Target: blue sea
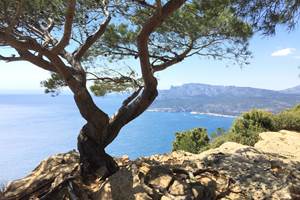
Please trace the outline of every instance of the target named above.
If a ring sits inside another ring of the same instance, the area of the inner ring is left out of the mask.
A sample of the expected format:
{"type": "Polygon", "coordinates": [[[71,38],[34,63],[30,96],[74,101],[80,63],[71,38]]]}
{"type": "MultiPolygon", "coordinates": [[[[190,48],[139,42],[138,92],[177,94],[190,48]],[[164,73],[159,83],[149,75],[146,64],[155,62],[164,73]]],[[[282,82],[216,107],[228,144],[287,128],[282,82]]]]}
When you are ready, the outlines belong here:
{"type": "MultiPolygon", "coordinates": [[[[65,152],[76,148],[76,140],[80,129],[85,123],[77,109],[71,95],[61,95],[54,97],[39,94],[33,95],[2,95],[0,97],[0,182],[6,182],[23,177],[36,167],[40,161],[54,154],[65,152]]],[[[154,112],[147,111],[123,128],[117,139],[106,149],[112,156],[120,156],[126,154],[132,159],[142,156],[146,156],[154,154],[171,152],[173,142],[176,132],[197,127],[205,127],[210,133],[219,127],[226,129],[230,127],[234,119],[227,117],[213,116],[200,114],[180,113],[154,112]]],[[[122,103],[122,99],[118,96],[109,96],[105,97],[95,97],[96,102],[106,113],[113,114],[122,103]]]]}

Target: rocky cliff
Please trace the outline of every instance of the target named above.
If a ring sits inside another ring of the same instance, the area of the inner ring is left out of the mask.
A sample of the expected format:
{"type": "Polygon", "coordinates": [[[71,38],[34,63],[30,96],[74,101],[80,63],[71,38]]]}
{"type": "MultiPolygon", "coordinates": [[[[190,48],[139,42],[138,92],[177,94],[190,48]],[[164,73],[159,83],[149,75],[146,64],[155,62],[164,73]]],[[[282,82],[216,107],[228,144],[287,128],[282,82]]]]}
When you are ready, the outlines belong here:
{"type": "MultiPolygon", "coordinates": [[[[155,155],[148,157],[143,157],[133,161],[129,160],[126,156],[116,159],[121,168],[117,173],[104,180],[98,178],[84,181],[79,177],[78,154],[74,151],[64,154],[55,155],[43,161],[31,174],[24,178],[10,183],[6,189],[3,199],[36,199],[107,200],[142,200],[159,199],[163,200],[222,199],[300,199],[300,133],[286,131],[260,133],[261,139],[254,147],[246,146],[230,142],[224,144],[218,148],[198,154],[192,154],[184,152],[175,152],[163,155],[155,155]]],[[[101,174],[101,170],[97,173],[101,174]]]]}

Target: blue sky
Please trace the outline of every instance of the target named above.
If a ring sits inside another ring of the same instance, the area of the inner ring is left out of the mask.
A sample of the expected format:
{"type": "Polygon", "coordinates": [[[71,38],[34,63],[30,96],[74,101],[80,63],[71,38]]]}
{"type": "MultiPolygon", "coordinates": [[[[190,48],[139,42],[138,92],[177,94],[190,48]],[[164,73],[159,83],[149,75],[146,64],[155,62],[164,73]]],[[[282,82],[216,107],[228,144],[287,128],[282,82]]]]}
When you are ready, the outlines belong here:
{"type": "MultiPolygon", "coordinates": [[[[300,85],[300,80],[299,76],[300,72],[300,41],[299,37],[300,33],[299,28],[289,33],[282,28],[279,28],[276,35],[271,37],[264,37],[260,35],[255,35],[250,41],[250,49],[253,53],[253,57],[250,61],[250,65],[241,68],[238,66],[232,66],[226,67],[226,61],[217,61],[205,59],[196,56],[188,59],[183,62],[164,71],[158,74],[159,82],[159,89],[166,89],[173,85],[180,85],[186,83],[203,83],[217,85],[226,85],[245,86],[261,88],[278,90],[300,85]]],[[[38,90],[43,91],[40,86],[40,82],[48,77],[49,73],[41,69],[26,62],[19,62],[7,63],[0,61],[0,93],[4,93],[14,91],[29,91],[38,90]]]]}
{"type": "Polygon", "coordinates": [[[271,37],[264,37],[260,35],[255,35],[250,41],[250,49],[253,53],[253,57],[250,61],[250,65],[245,66],[241,68],[238,66],[232,66],[226,67],[226,62],[222,61],[206,60],[202,59],[199,57],[194,57],[161,73],[160,78],[160,87],[168,87],[171,85],[178,85],[189,82],[213,84],[218,85],[225,85],[246,86],[278,90],[300,85],[300,80],[299,76],[300,72],[299,65],[300,67],[300,41],[299,37],[300,33],[299,29],[289,33],[282,28],[278,30],[276,35],[271,37]]]}

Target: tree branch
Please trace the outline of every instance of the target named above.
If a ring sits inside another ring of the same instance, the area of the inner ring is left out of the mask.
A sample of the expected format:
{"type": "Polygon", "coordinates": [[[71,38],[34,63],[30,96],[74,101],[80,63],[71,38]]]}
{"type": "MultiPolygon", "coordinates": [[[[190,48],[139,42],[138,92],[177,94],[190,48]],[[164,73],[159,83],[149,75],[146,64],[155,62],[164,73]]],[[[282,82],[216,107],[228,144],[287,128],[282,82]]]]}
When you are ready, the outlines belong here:
{"type": "Polygon", "coordinates": [[[155,6],[150,4],[144,0],[134,0],[134,1],[143,6],[146,7],[154,9],[156,9],[156,7],[155,6]]]}
{"type": "Polygon", "coordinates": [[[76,4],[76,0],[69,0],[68,3],[68,8],[66,14],[66,21],[64,27],[64,31],[63,36],[56,46],[52,49],[52,51],[58,53],[64,49],[69,43],[71,36],[72,30],[73,20],[75,13],[76,4]]]}
{"type": "Polygon", "coordinates": [[[89,78],[86,80],[91,81],[99,81],[110,82],[121,83],[125,82],[120,78],[104,77],[100,77],[97,75],[91,72],[86,72],[86,73],[91,75],[95,78],[89,78]]]}
{"type": "Polygon", "coordinates": [[[13,56],[8,57],[0,55],[0,60],[2,60],[6,62],[20,61],[23,60],[22,57],[17,56],[19,57],[13,56]]]}
{"type": "Polygon", "coordinates": [[[54,27],[54,20],[50,18],[48,18],[49,23],[48,24],[46,27],[43,27],[43,30],[49,33],[51,32],[54,27]]]}
{"type": "Polygon", "coordinates": [[[65,64],[61,65],[62,61],[59,65],[55,65],[43,59],[42,57],[45,56],[50,60],[50,57],[54,58],[56,54],[54,54],[42,46],[33,39],[32,38],[28,38],[20,41],[9,34],[7,34],[4,32],[0,31],[0,42],[8,45],[14,48],[24,60],[31,62],[37,66],[49,71],[59,73],[60,70],[65,71],[65,73],[69,73],[71,77],[73,75],[79,74],[78,70],[75,69],[71,67],[66,66],[65,64]],[[28,50],[31,50],[40,54],[36,56],[28,50]]]}
{"type": "Polygon", "coordinates": [[[75,60],[80,60],[85,54],[92,45],[103,35],[111,19],[111,17],[106,7],[104,10],[106,17],[106,18],[104,21],[96,31],[86,39],[85,43],[80,46],[73,54],[75,54],[74,56],[75,60]]]}
{"type": "Polygon", "coordinates": [[[22,11],[22,2],[23,1],[19,0],[15,3],[17,4],[16,7],[17,5],[16,13],[13,19],[9,24],[9,25],[6,30],[7,33],[11,32],[17,24],[22,11]]]}
{"type": "Polygon", "coordinates": [[[48,71],[57,73],[57,69],[49,62],[43,59],[41,58],[43,57],[38,57],[34,55],[27,50],[17,50],[19,54],[21,59],[27,61],[43,69],[48,71]]]}
{"type": "Polygon", "coordinates": [[[172,59],[173,60],[168,60],[168,61],[161,64],[152,66],[153,70],[153,72],[161,71],[175,64],[180,62],[192,51],[193,47],[194,41],[191,41],[186,50],[172,59]]]}
{"type": "Polygon", "coordinates": [[[137,40],[139,53],[141,69],[142,69],[142,73],[145,84],[145,89],[152,85],[154,86],[153,83],[156,82],[152,72],[151,64],[150,63],[149,56],[148,43],[150,34],[159,26],[160,26],[165,19],[170,16],[173,12],[181,7],[186,1],[187,0],[170,0],[162,7],[161,11],[156,12],[153,16],[150,17],[148,21],[144,24],[142,29],[139,34],[137,40]]]}
{"type": "MultiPolygon", "coordinates": [[[[157,90],[157,81],[153,74],[149,58],[149,52],[148,47],[149,37],[152,32],[166,20],[169,16],[183,5],[187,0],[170,0],[159,10],[152,15],[146,22],[143,26],[137,38],[137,43],[143,80],[145,85],[143,91],[138,94],[129,104],[124,104],[118,111],[110,120],[109,128],[111,134],[106,136],[106,140],[105,146],[111,143],[118,134],[120,129],[126,124],[137,117],[142,113],[149,107],[156,97],[158,93],[157,90]]],[[[135,94],[132,95],[135,96],[135,94]]]]}
{"type": "Polygon", "coordinates": [[[135,92],[131,94],[128,98],[123,101],[122,106],[126,106],[136,98],[140,93],[140,92],[143,88],[141,85],[135,92]]]}

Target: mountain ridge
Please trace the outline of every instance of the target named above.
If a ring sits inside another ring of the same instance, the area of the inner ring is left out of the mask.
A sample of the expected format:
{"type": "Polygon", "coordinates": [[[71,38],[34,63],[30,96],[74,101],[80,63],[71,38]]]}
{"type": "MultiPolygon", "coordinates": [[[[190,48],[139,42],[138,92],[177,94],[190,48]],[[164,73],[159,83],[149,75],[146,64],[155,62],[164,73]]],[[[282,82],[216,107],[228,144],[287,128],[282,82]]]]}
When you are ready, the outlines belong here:
{"type": "Polygon", "coordinates": [[[279,91],[281,92],[291,94],[300,94],[300,85],[293,87],[283,90],[279,91]]]}
{"type": "MultiPolygon", "coordinates": [[[[227,86],[215,85],[192,83],[179,86],[173,86],[167,90],[160,90],[157,99],[150,108],[158,111],[187,112],[213,113],[227,115],[239,115],[244,112],[254,108],[267,110],[276,113],[282,110],[293,106],[300,102],[300,89],[298,94],[296,90],[290,90],[290,89],[278,91],[274,90],[262,89],[249,87],[227,86]]],[[[295,88],[300,87],[299,85],[293,88],[295,88]]]]}

